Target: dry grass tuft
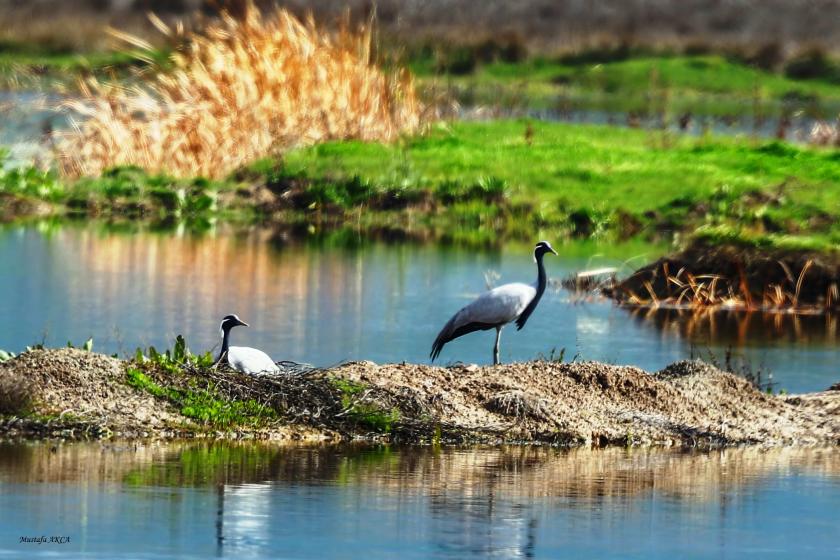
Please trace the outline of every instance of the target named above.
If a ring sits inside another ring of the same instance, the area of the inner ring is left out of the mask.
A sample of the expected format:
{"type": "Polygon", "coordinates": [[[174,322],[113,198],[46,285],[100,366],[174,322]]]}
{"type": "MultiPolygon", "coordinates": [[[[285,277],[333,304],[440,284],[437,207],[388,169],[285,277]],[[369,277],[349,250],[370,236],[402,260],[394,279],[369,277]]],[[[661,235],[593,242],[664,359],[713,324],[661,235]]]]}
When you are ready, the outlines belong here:
{"type": "Polygon", "coordinates": [[[535,396],[520,390],[510,390],[495,394],[488,399],[484,405],[487,410],[508,416],[512,416],[518,419],[522,419],[529,417],[539,420],[544,420],[550,417],[547,409],[545,401],[535,396]]]}
{"type": "MultiPolygon", "coordinates": [[[[186,33],[183,52],[174,55],[174,69],[129,88],[90,81],[84,84],[82,100],[67,105],[85,119],[73,132],[62,135],[58,143],[61,171],[68,176],[96,175],[116,165],[136,165],[153,172],[166,172],[178,176],[220,177],[255,159],[284,152],[291,147],[336,139],[359,139],[369,141],[391,141],[404,132],[416,131],[420,123],[420,109],[409,74],[387,75],[370,61],[372,38],[370,26],[354,34],[345,28],[333,37],[317,29],[313,21],[302,22],[281,8],[263,16],[251,3],[241,21],[226,15],[201,33],[186,33]]],[[[145,41],[116,33],[137,48],[145,41]]],[[[173,33],[160,21],[155,22],[164,32],[173,33]]]]}
{"type": "Polygon", "coordinates": [[[840,147],[840,115],[835,123],[820,121],[813,124],[809,134],[808,140],[811,144],[821,146],[835,146],[840,147]]]}
{"type": "Polygon", "coordinates": [[[32,407],[35,388],[33,383],[29,380],[25,378],[11,375],[3,371],[0,371],[0,415],[15,415],[24,414],[30,411],[32,407]]]}

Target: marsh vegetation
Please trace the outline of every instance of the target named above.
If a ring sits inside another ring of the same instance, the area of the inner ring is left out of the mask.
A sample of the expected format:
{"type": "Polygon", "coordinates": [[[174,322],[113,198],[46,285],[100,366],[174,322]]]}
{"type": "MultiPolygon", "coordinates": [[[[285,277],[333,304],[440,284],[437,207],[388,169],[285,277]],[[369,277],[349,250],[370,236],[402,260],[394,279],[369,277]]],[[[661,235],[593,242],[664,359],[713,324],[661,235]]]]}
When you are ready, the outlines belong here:
{"type": "Polygon", "coordinates": [[[70,533],[61,553],[107,558],[128,554],[165,557],[329,556],[380,557],[639,557],[831,555],[837,548],[825,523],[836,513],[840,396],[837,389],[840,213],[840,3],[779,0],[609,0],[598,2],[341,1],[185,0],[33,0],[0,5],[0,145],[0,317],[0,376],[0,513],[12,538],[0,543],[0,556],[55,555],[53,547],[17,544],[18,535],[70,533]],[[548,264],[548,288],[525,331],[506,330],[501,365],[490,367],[489,338],[476,333],[447,345],[436,368],[426,365],[432,339],[443,320],[487,288],[528,278],[537,239],[549,239],[560,255],[548,264]],[[219,348],[218,318],[234,311],[251,324],[240,340],[279,359],[277,375],[244,375],[214,362],[219,348]]]}
{"type": "MultiPolygon", "coordinates": [[[[0,175],[0,216],[4,221],[97,219],[113,228],[213,232],[218,224],[274,230],[274,238],[369,237],[486,247],[541,238],[605,242],[661,243],[685,250],[665,269],[638,284],[646,268],[612,292],[621,302],[638,307],[719,307],[768,310],[823,311],[836,307],[838,219],[837,90],[840,68],[831,40],[807,46],[800,33],[784,42],[699,44],[651,35],[553,45],[513,32],[461,41],[432,27],[408,40],[387,10],[378,21],[353,9],[344,19],[305,19],[285,10],[241,2],[225,13],[177,21],[171,12],[152,16],[147,24],[109,33],[123,52],[100,45],[88,53],[50,46],[28,51],[23,29],[4,43],[2,72],[13,80],[29,75],[62,76],[72,93],[61,105],[78,119],[77,128],[43,129],[47,167],[4,165],[0,175]],[[566,121],[577,110],[609,113],[606,124],[590,125],[539,119],[539,110],[566,121]],[[749,121],[745,134],[717,136],[709,119],[749,121]],[[794,118],[814,125],[811,144],[791,142],[794,118]]],[[[154,379],[137,377],[136,384],[154,387],[154,379]]],[[[183,404],[189,396],[171,393],[171,400],[183,404]]]]}
{"type": "Polygon", "coordinates": [[[166,174],[150,174],[138,168],[114,168],[98,178],[70,179],[34,169],[0,171],[0,192],[6,200],[6,220],[28,214],[82,215],[118,218],[225,218],[334,226],[351,222],[363,230],[381,227],[439,230],[467,229],[515,239],[532,238],[534,230],[555,238],[594,238],[620,240],[636,237],[650,240],[701,237],[711,243],[745,242],[752,245],[829,250],[837,241],[839,169],[836,152],[809,149],[776,142],[681,138],[624,129],[510,120],[487,123],[455,123],[439,126],[420,137],[407,138],[395,144],[338,141],[289,151],[280,159],[262,159],[220,180],[178,179],[166,174]]]}

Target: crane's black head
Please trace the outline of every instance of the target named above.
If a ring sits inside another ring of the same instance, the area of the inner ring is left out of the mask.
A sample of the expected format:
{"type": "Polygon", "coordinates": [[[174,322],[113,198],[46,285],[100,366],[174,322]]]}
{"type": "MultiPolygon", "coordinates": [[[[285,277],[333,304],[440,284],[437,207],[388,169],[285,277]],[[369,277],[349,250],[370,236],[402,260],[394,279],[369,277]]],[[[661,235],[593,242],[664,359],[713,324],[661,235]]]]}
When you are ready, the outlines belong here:
{"type": "Polygon", "coordinates": [[[248,324],[240,320],[236,314],[232,314],[224,317],[221,323],[220,328],[220,332],[224,337],[224,333],[237,326],[248,326],[248,324]]]}
{"type": "Polygon", "coordinates": [[[556,251],[552,247],[547,241],[541,241],[536,244],[534,252],[534,257],[535,261],[539,259],[547,253],[551,253],[557,255],[556,251]]]}

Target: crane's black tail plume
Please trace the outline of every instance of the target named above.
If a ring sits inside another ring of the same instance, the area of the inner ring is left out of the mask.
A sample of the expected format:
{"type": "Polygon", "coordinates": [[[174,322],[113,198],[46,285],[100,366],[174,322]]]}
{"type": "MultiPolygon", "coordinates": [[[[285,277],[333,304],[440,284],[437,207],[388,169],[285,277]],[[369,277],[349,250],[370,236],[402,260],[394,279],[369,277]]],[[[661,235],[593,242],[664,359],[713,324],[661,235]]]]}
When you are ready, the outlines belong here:
{"type": "Polygon", "coordinates": [[[430,355],[431,361],[434,361],[439,355],[446,343],[467,334],[480,330],[487,330],[495,328],[498,325],[478,322],[473,322],[455,327],[458,314],[455,314],[447,323],[440,332],[433,343],[430,355]]]}
{"type": "Polygon", "coordinates": [[[438,357],[446,343],[453,339],[451,336],[455,317],[452,317],[441,330],[433,343],[430,356],[432,362],[438,357]]]}

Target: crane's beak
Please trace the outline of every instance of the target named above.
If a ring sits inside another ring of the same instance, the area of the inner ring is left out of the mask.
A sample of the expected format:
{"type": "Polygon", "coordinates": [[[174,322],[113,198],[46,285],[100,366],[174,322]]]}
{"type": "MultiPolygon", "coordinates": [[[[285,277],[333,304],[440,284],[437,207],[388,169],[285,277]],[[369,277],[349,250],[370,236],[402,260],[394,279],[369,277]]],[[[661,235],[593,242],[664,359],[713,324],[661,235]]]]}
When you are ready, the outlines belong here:
{"type": "Polygon", "coordinates": [[[559,254],[553,249],[554,248],[549,246],[549,249],[551,253],[557,256],[559,254]]]}
{"type": "Polygon", "coordinates": [[[240,320],[239,323],[240,327],[241,326],[249,327],[249,325],[245,322],[240,320]]]}

